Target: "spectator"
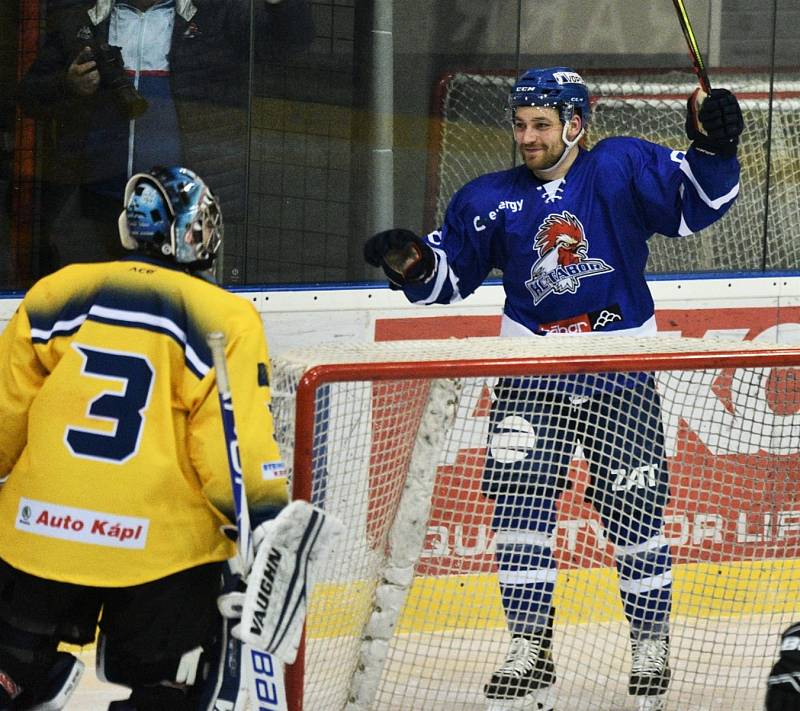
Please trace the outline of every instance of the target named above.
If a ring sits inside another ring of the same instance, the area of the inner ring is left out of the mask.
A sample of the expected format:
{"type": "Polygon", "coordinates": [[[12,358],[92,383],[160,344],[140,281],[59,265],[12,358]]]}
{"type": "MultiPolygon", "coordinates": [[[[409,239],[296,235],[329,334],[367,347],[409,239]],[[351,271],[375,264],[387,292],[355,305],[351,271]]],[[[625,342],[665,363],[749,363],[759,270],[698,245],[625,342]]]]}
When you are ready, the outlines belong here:
{"type": "Polygon", "coordinates": [[[52,0],[44,46],[19,87],[19,102],[26,115],[46,121],[43,161],[41,240],[34,252],[33,275],[40,276],[66,263],[104,260],[118,255],[119,246],[114,236],[119,203],[127,178],[156,164],[184,164],[208,177],[225,205],[228,227],[244,218],[250,35],[254,38],[254,62],[276,60],[292,49],[309,44],[314,35],[309,0],[155,0],[52,0]],[[121,47],[121,59],[114,59],[114,47],[121,47]],[[135,98],[134,87],[147,106],[135,98]],[[251,28],[251,6],[254,10],[254,23],[251,28]]]}

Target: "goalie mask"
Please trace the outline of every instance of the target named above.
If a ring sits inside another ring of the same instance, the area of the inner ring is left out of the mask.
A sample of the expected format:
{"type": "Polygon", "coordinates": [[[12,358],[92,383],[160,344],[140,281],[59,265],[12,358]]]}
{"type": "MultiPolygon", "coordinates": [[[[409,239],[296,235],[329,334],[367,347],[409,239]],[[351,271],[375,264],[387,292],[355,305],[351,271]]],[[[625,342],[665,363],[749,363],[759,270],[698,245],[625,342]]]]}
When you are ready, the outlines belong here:
{"type": "Polygon", "coordinates": [[[524,106],[552,107],[558,110],[561,122],[567,124],[575,114],[580,116],[583,129],[588,124],[591,113],[589,91],[582,77],[572,69],[565,67],[555,67],[543,69],[529,69],[515,83],[508,98],[508,105],[513,115],[516,108],[524,106]]]}
{"type": "Polygon", "coordinates": [[[177,166],[164,168],[154,168],[150,172],[132,175],[126,186],[124,197],[125,210],[120,214],[119,227],[121,242],[126,249],[139,250],[150,255],[170,258],[175,262],[193,269],[209,269],[222,246],[223,226],[220,208],[216,198],[202,179],[189,169],[177,166]]]}

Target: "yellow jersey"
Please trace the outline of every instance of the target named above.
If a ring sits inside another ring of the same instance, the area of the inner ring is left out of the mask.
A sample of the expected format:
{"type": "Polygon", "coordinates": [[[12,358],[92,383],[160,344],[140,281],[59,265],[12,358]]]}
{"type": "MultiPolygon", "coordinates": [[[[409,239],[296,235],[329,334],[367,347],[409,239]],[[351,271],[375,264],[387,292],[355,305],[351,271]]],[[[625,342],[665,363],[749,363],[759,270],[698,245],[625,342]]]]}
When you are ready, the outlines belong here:
{"type": "Polygon", "coordinates": [[[114,262],[70,265],[36,283],[27,293],[0,339],[0,558],[19,569],[39,577],[76,584],[118,587],[144,583],[193,566],[233,557],[236,547],[219,528],[234,521],[232,490],[214,371],[205,335],[216,330],[224,333],[243,477],[253,524],[275,515],[289,500],[285,472],[274,437],[270,403],[268,350],[261,318],[250,302],[202,279],[139,256],[114,262]]]}

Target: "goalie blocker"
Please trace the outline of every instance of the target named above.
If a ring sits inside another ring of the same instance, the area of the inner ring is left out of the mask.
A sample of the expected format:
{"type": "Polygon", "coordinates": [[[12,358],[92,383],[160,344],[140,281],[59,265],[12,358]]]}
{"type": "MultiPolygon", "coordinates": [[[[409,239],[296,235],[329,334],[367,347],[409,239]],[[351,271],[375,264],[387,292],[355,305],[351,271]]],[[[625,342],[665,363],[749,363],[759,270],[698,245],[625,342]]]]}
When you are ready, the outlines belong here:
{"type": "Polygon", "coordinates": [[[247,577],[246,591],[229,593],[220,597],[219,608],[224,617],[241,620],[232,630],[233,636],[245,643],[268,652],[284,663],[290,664],[295,661],[307,610],[307,602],[321,564],[330,554],[336,540],[345,528],[340,521],[305,501],[297,500],[284,507],[275,519],[264,523],[254,530],[253,535],[256,553],[254,562],[247,577]]]}

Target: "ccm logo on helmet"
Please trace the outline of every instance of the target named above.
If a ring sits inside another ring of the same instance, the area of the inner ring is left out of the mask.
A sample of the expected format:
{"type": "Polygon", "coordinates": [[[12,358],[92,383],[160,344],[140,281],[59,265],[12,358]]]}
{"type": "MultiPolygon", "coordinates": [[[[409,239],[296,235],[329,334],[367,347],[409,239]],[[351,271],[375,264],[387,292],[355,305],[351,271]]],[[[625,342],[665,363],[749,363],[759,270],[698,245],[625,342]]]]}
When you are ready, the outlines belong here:
{"type": "Polygon", "coordinates": [[[581,76],[575,72],[571,72],[557,71],[553,75],[558,84],[570,83],[585,84],[585,83],[581,76]]]}

